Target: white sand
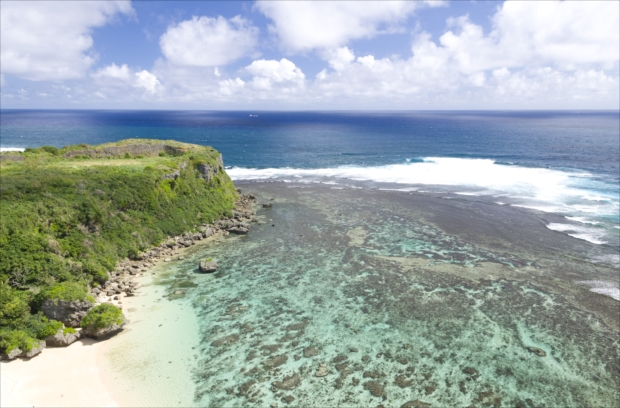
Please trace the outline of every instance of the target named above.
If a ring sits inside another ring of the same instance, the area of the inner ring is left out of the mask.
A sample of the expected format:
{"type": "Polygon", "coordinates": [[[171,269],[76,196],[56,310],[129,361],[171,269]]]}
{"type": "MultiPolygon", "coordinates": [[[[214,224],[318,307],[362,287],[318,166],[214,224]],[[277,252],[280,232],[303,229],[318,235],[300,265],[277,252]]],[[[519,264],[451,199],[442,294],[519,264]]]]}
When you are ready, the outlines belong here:
{"type": "Polygon", "coordinates": [[[104,383],[100,367],[103,351],[106,346],[106,341],[98,342],[91,339],[82,339],[65,348],[47,348],[39,355],[29,360],[18,359],[10,362],[3,361],[0,365],[0,407],[43,407],[48,406],[61,407],[115,407],[119,406],[110,391],[104,383]]]}

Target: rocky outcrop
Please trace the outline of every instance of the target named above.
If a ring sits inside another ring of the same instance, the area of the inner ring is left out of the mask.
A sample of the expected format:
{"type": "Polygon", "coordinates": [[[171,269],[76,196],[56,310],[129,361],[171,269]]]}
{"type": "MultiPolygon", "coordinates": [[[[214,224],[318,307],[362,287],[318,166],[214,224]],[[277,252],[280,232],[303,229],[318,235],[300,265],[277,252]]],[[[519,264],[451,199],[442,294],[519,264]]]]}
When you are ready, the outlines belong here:
{"type": "Polygon", "coordinates": [[[24,161],[24,156],[0,154],[0,162],[3,161],[24,161]]]}
{"type": "Polygon", "coordinates": [[[67,327],[80,327],[80,321],[93,306],[91,302],[87,300],[79,301],[68,301],[56,299],[46,299],[42,305],[42,310],[46,317],[49,319],[57,320],[61,322],[67,327]]]}
{"type": "Polygon", "coordinates": [[[30,351],[20,350],[22,349],[16,348],[12,349],[9,353],[2,355],[2,359],[12,360],[16,358],[31,358],[41,353],[46,346],[46,341],[40,341],[36,343],[30,351]]]}
{"type": "Polygon", "coordinates": [[[65,347],[71,344],[77,340],[81,338],[81,332],[77,331],[73,333],[67,333],[65,334],[63,329],[61,329],[54,335],[50,336],[45,339],[45,343],[47,347],[65,347]]]}
{"type": "Polygon", "coordinates": [[[97,339],[108,337],[122,331],[124,326],[126,322],[119,324],[115,324],[107,327],[99,328],[95,328],[93,325],[83,328],[83,333],[85,336],[97,339]]]}
{"type": "Polygon", "coordinates": [[[78,150],[66,152],[62,157],[69,158],[74,158],[77,156],[88,156],[92,158],[101,158],[122,156],[128,153],[133,156],[137,155],[148,156],[156,156],[163,152],[169,155],[179,155],[185,153],[185,149],[163,144],[136,144],[116,146],[110,146],[102,148],[86,148],[82,150],[78,150]]]}
{"type": "Polygon", "coordinates": [[[214,272],[217,270],[218,266],[216,262],[212,260],[210,261],[204,260],[200,262],[199,269],[202,272],[207,273],[214,272]]]}

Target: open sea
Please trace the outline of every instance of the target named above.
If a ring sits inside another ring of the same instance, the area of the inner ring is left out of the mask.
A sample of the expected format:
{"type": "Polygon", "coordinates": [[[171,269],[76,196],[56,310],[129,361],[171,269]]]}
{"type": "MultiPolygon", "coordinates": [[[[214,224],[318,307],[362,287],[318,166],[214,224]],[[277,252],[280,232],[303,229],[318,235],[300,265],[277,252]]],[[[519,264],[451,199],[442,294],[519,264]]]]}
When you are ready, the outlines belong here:
{"type": "Polygon", "coordinates": [[[222,153],[228,174],[243,191],[257,194],[259,202],[274,202],[273,209],[257,208],[260,221],[246,237],[224,237],[191,248],[182,261],[159,265],[157,275],[145,282],[143,308],[127,310],[131,328],[110,341],[109,361],[127,405],[205,406],[425,406],[611,407],[620,405],[620,119],[619,111],[545,112],[213,112],[187,111],[71,111],[1,110],[0,115],[0,149],[7,150],[47,145],[96,144],[130,138],[170,139],[212,146],[222,153]],[[197,274],[197,262],[209,255],[221,265],[216,275],[197,274]],[[178,335],[184,337],[183,347],[172,348],[178,335]],[[172,321],[157,327],[158,317],[172,321]],[[324,363],[328,374],[316,376],[324,363]],[[184,296],[169,296],[182,287],[184,296]]]}

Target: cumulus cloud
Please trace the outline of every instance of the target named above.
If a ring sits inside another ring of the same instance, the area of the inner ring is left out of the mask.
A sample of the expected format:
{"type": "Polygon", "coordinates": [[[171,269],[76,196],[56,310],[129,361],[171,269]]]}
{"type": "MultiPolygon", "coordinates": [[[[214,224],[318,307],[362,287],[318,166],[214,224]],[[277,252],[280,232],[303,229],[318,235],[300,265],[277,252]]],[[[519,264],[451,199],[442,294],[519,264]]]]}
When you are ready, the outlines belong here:
{"type": "MultiPolygon", "coordinates": [[[[94,73],[92,75],[101,89],[110,92],[118,93],[123,91],[126,95],[131,92],[131,87],[152,95],[162,90],[162,86],[156,75],[146,70],[137,71],[131,68],[126,64],[119,66],[113,63],[105,67],[101,68],[94,73]]],[[[104,94],[98,90],[95,94],[99,96],[104,94]]]]}
{"type": "Polygon", "coordinates": [[[92,51],[93,41],[91,34],[93,28],[103,26],[119,14],[132,15],[134,12],[129,1],[13,1],[2,1],[0,5],[0,36],[1,46],[0,56],[2,73],[17,76],[21,78],[38,81],[43,80],[62,80],[83,77],[96,60],[96,54],[92,51]]]}
{"type": "Polygon", "coordinates": [[[273,21],[272,31],[276,34],[283,48],[290,51],[300,51],[325,48],[330,49],[337,48],[347,44],[349,40],[372,37],[383,32],[389,32],[394,29],[396,25],[402,22],[418,7],[424,4],[441,5],[441,2],[383,1],[258,1],[255,7],[273,21]]]}
{"type": "Polygon", "coordinates": [[[618,2],[505,2],[492,18],[492,29],[487,33],[466,16],[448,19],[448,30],[435,42],[429,33],[420,32],[412,42],[412,57],[375,59],[373,54],[352,59],[353,53],[340,52],[348,56],[342,64],[335,56],[339,53],[323,54],[334,71],[324,70],[317,75],[316,91],[333,99],[354,100],[361,96],[389,100],[394,103],[410,101],[410,107],[434,101],[434,106],[455,102],[473,106],[489,103],[488,107],[495,107],[492,101],[529,107],[534,103],[557,105],[586,100],[608,106],[618,101],[619,21],[618,2]]]}
{"type": "Polygon", "coordinates": [[[206,67],[221,66],[247,55],[255,50],[258,38],[259,30],[248,21],[238,16],[228,19],[220,16],[216,18],[204,16],[200,17],[194,16],[192,19],[170,26],[160,39],[160,45],[162,52],[170,62],[177,65],[206,67]]]}
{"type": "Polygon", "coordinates": [[[160,85],[159,81],[155,75],[145,70],[135,73],[136,80],[135,81],[134,86],[138,88],[142,88],[151,94],[155,93],[160,85]]]}
{"type": "Polygon", "coordinates": [[[276,85],[281,85],[281,90],[291,91],[296,88],[300,88],[304,86],[305,75],[295,64],[286,58],[279,60],[257,60],[245,68],[247,72],[253,75],[252,86],[258,90],[271,90],[276,85]]]}
{"type": "Polygon", "coordinates": [[[100,69],[93,74],[93,78],[109,78],[116,79],[127,82],[131,81],[132,77],[132,73],[126,63],[118,67],[114,62],[112,64],[100,69]]]}

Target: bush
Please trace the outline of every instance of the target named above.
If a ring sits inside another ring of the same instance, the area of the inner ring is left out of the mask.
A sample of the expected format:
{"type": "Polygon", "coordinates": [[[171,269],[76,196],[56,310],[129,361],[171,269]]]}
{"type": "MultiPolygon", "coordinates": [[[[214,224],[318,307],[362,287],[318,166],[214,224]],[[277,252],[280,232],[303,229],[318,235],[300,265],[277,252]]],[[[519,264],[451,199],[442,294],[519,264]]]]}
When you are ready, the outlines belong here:
{"type": "Polygon", "coordinates": [[[7,354],[14,349],[18,348],[24,351],[30,351],[35,345],[37,341],[33,338],[29,336],[26,332],[19,330],[0,330],[0,350],[7,354]]]}
{"type": "Polygon", "coordinates": [[[104,328],[109,326],[122,324],[124,321],[124,316],[122,313],[121,309],[113,305],[106,303],[104,303],[92,308],[82,319],[80,324],[82,328],[92,326],[96,329],[104,328]]]}
{"type": "Polygon", "coordinates": [[[49,320],[40,312],[37,314],[31,316],[26,323],[23,329],[29,336],[39,339],[44,339],[49,336],[56,334],[59,330],[63,328],[63,323],[55,320],[49,320]]]}
{"type": "Polygon", "coordinates": [[[41,146],[40,149],[55,156],[59,156],[60,154],[60,150],[57,148],[53,146],[41,146]]]}
{"type": "Polygon", "coordinates": [[[80,301],[87,300],[94,304],[94,299],[88,292],[87,286],[83,283],[75,282],[61,282],[45,288],[36,296],[41,302],[48,299],[71,301],[80,301]]]}
{"type": "Polygon", "coordinates": [[[76,332],[76,330],[74,328],[70,327],[64,327],[63,329],[63,333],[64,335],[71,334],[75,334],[76,332]]]}

